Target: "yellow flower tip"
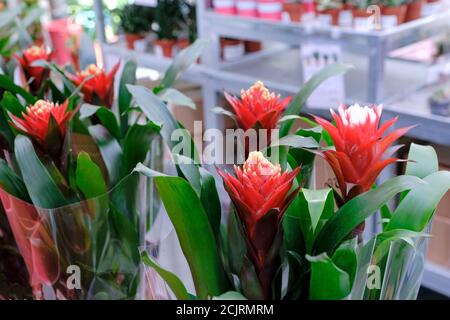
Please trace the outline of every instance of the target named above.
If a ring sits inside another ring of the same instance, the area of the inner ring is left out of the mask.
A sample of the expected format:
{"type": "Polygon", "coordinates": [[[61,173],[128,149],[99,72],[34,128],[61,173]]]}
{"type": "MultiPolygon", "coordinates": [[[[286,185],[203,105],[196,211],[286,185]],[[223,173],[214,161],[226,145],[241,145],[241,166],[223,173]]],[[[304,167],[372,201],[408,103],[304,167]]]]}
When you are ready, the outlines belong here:
{"type": "Polygon", "coordinates": [[[268,176],[279,175],[281,172],[281,168],[279,164],[273,164],[267,159],[264,156],[261,152],[257,151],[252,151],[247,159],[244,164],[244,174],[251,174],[254,176],[268,176]]]}
{"type": "Polygon", "coordinates": [[[46,53],[44,47],[41,47],[34,45],[24,50],[24,54],[27,56],[32,57],[36,57],[40,56],[44,53],[46,53]]]}

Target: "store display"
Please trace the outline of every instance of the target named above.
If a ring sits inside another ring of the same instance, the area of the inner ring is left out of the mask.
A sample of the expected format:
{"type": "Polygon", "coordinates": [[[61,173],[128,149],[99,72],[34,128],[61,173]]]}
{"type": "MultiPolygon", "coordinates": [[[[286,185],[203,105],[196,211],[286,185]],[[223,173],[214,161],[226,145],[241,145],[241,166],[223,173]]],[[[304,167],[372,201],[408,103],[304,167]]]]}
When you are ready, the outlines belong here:
{"type": "MultiPolygon", "coordinates": [[[[414,300],[422,297],[420,289],[425,287],[450,297],[450,265],[448,249],[450,182],[450,121],[449,34],[450,0],[142,0],[108,3],[94,0],[95,27],[73,16],[58,14],[53,4],[44,10],[33,0],[11,4],[0,1],[0,222],[0,300],[183,300],[181,313],[190,314],[190,300],[221,300],[220,305],[229,305],[225,300],[255,300],[283,309],[291,301],[322,300],[414,300]]],[[[76,12],[77,1],[61,11],[76,12]]],[[[83,3],[84,15],[91,5],[83,3]]]]}

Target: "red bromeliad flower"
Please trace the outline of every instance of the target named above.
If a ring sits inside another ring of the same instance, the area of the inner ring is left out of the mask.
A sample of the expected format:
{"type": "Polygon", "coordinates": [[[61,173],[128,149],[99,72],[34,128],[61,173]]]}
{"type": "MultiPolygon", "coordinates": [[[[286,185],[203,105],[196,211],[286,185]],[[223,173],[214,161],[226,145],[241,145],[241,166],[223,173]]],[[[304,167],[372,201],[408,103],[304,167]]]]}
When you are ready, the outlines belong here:
{"type": "Polygon", "coordinates": [[[290,203],[298,193],[299,189],[290,192],[293,184],[293,180],[301,169],[297,168],[291,172],[282,172],[279,164],[274,165],[267,160],[261,152],[251,152],[242,169],[237,166],[233,167],[237,177],[218,169],[218,173],[222,176],[228,193],[235,206],[237,213],[245,228],[245,233],[247,240],[248,254],[253,263],[266,298],[270,297],[270,288],[274,270],[273,265],[273,259],[268,259],[268,254],[274,243],[279,230],[279,224],[290,203]]]}
{"type": "Polygon", "coordinates": [[[268,90],[262,82],[258,81],[246,91],[242,90],[240,99],[236,97],[232,96],[225,92],[225,96],[227,100],[231,105],[237,118],[238,125],[244,130],[257,127],[260,128],[270,130],[275,128],[282,112],[283,112],[290,101],[291,97],[280,100],[280,96],[268,90]]]}
{"type": "Polygon", "coordinates": [[[120,66],[120,61],[113,68],[109,74],[106,73],[104,69],[92,64],[88,66],[85,70],[74,75],[68,75],[75,85],[79,86],[86,80],[81,90],[84,95],[85,102],[93,104],[100,105],[110,108],[112,107],[114,96],[114,78],[120,66]]]}
{"type": "Polygon", "coordinates": [[[322,154],[332,168],[336,176],[343,201],[347,201],[359,194],[368,191],[372,186],[381,172],[386,166],[400,160],[397,158],[389,157],[393,154],[388,150],[393,143],[407,132],[411,127],[397,129],[385,135],[386,131],[397,121],[396,117],[380,125],[380,120],[382,112],[382,106],[364,107],[357,105],[353,105],[348,108],[344,106],[340,106],[337,114],[331,109],[331,113],[336,123],[336,126],[328,121],[314,115],[315,120],[330,134],[335,146],[335,150],[326,150],[322,154]]]}
{"type": "Polygon", "coordinates": [[[35,93],[39,90],[43,82],[47,79],[49,75],[49,71],[43,67],[35,66],[31,66],[35,61],[42,60],[49,61],[51,53],[47,51],[45,47],[32,46],[22,51],[22,56],[15,54],[14,56],[21,66],[27,81],[33,80],[29,83],[31,91],[35,93]]]}
{"type": "Polygon", "coordinates": [[[67,111],[68,101],[59,106],[59,104],[43,100],[39,100],[33,105],[31,105],[26,108],[26,112],[22,113],[23,117],[22,119],[11,114],[12,125],[19,131],[31,137],[45,151],[56,150],[60,150],[67,130],[68,121],[69,121],[73,113],[72,111],[67,111]],[[51,124],[54,120],[55,125],[51,124]]]}

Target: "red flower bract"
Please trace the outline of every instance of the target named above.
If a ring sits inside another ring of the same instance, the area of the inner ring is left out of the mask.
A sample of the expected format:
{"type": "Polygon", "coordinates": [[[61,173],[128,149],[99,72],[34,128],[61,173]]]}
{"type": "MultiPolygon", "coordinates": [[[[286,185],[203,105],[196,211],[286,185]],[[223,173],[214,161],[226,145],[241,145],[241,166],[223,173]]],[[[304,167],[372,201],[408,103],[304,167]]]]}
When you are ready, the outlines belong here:
{"type": "Polygon", "coordinates": [[[262,296],[257,295],[253,298],[269,298],[271,294],[271,284],[276,268],[276,254],[269,255],[269,252],[277,252],[282,242],[280,222],[289,205],[298,193],[299,188],[291,192],[293,181],[301,168],[297,168],[291,172],[282,172],[279,164],[274,165],[265,158],[261,152],[251,152],[242,169],[236,166],[234,168],[237,177],[218,169],[218,173],[222,176],[227,191],[234,204],[239,218],[244,226],[244,233],[246,238],[247,254],[253,263],[262,291],[262,296]]]}
{"type": "Polygon", "coordinates": [[[283,112],[290,101],[291,97],[281,100],[279,95],[269,92],[262,82],[258,81],[246,91],[242,90],[240,99],[236,97],[232,96],[225,92],[225,97],[232,107],[235,113],[238,124],[242,129],[247,130],[255,127],[259,125],[259,128],[270,130],[275,128],[282,112],[283,112]]]}
{"type": "Polygon", "coordinates": [[[396,117],[380,125],[380,120],[382,112],[382,106],[364,107],[357,105],[353,105],[348,108],[344,106],[340,106],[337,114],[331,109],[332,116],[336,123],[336,126],[328,121],[314,115],[315,120],[330,134],[335,146],[335,150],[327,150],[322,152],[322,154],[332,168],[337,178],[342,197],[344,201],[348,201],[355,196],[370,189],[383,169],[388,165],[400,159],[390,157],[392,153],[388,150],[391,145],[408,131],[411,127],[397,129],[385,135],[386,131],[397,121],[396,117]]]}
{"type": "Polygon", "coordinates": [[[80,86],[86,79],[86,81],[83,85],[81,90],[84,95],[85,102],[93,104],[100,105],[110,108],[112,107],[114,96],[114,78],[119,68],[120,63],[117,63],[113,68],[110,73],[107,74],[104,69],[102,69],[95,65],[91,64],[85,70],[74,75],[68,75],[75,85],[80,86]]]}
{"type": "Polygon", "coordinates": [[[22,51],[22,56],[15,54],[14,56],[21,66],[27,81],[33,79],[30,83],[30,88],[32,92],[36,92],[40,88],[42,83],[48,78],[50,72],[43,67],[33,66],[31,65],[36,61],[41,60],[50,61],[50,53],[44,47],[32,46],[22,51]]]}
{"type": "Polygon", "coordinates": [[[54,129],[59,131],[59,136],[63,139],[66,133],[67,128],[67,124],[72,115],[72,112],[67,111],[68,101],[59,106],[59,104],[43,100],[39,100],[33,105],[31,105],[26,108],[26,112],[22,113],[23,119],[10,114],[12,121],[12,125],[21,132],[29,136],[45,149],[47,145],[47,137],[51,134],[52,127],[50,126],[51,118],[53,118],[57,125],[54,129]]]}

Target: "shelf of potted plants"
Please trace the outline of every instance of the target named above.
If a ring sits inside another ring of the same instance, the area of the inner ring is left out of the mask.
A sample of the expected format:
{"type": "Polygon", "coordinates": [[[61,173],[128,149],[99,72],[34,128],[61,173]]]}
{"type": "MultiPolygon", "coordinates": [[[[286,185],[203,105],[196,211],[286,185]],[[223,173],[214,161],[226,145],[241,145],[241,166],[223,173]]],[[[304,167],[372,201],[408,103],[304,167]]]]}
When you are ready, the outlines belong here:
{"type": "MultiPolygon", "coordinates": [[[[102,0],[94,0],[94,8],[96,15],[96,28],[102,51],[104,55],[135,60],[139,66],[156,70],[161,73],[165,71],[171,64],[176,53],[195,41],[196,37],[196,14],[195,7],[190,1],[172,0],[158,1],[157,7],[150,7],[139,5],[127,5],[119,10],[119,16],[125,18],[120,23],[126,39],[128,33],[134,34],[133,38],[145,38],[151,41],[152,50],[148,50],[148,43],[141,50],[136,50],[126,43],[120,35],[107,40],[105,29],[105,22],[103,12],[105,8],[102,0]],[[137,10],[137,14],[132,13],[137,10]],[[140,36],[135,36],[137,32],[140,36]]],[[[203,80],[199,75],[202,68],[199,64],[193,66],[185,73],[181,76],[199,84],[203,80]]]]}

